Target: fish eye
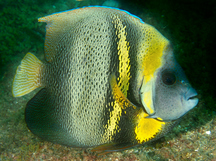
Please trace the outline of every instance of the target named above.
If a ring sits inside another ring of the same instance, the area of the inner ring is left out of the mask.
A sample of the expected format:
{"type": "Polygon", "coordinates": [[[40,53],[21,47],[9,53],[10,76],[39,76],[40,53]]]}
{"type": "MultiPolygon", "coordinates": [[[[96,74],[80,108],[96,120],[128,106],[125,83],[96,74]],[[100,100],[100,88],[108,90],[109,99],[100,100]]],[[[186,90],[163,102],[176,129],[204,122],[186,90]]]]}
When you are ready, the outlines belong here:
{"type": "Polygon", "coordinates": [[[164,84],[169,85],[173,85],[176,81],[176,77],[174,73],[169,71],[165,71],[167,72],[163,72],[162,76],[162,80],[164,84]]]}

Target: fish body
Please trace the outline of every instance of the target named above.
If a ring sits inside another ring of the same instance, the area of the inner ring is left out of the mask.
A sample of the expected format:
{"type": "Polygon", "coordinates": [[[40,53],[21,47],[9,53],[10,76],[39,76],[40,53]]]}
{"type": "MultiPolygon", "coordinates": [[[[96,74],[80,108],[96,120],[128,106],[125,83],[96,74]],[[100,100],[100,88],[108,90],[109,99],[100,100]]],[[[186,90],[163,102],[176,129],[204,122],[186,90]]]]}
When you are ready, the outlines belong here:
{"type": "Polygon", "coordinates": [[[13,83],[13,96],[18,97],[26,94],[39,87],[42,89],[27,103],[25,114],[25,118],[28,128],[36,135],[45,140],[64,145],[74,147],[98,147],[97,150],[103,149],[107,150],[118,149],[144,143],[159,138],[169,131],[178,121],[178,119],[194,107],[198,103],[198,99],[193,97],[197,95],[196,91],[192,88],[178,63],[175,60],[170,42],[153,27],[145,23],[139,18],[125,11],[113,8],[99,7],[87,7],[59,13],[44,17],[39,18],[39,22],[46,22],[45,57],[46,61],[42,62],[36,58],[33,54],[27,53],[17,70],[13,83]]]}

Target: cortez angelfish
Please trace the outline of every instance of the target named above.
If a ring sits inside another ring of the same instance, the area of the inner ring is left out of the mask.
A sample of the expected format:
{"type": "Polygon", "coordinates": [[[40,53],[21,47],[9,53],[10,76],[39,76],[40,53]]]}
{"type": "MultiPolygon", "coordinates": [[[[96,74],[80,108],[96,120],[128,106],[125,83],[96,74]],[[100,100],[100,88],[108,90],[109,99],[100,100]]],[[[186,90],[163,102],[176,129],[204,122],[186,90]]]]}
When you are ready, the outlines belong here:
{"type": "Polygon", "coordinates": [[[123,10],[112,8],[95,6],[97,7],[87,7],[54,14],[45,17],[39,18],[39,22],[46,22],[45,61],[41,62],[31,53],[28,52],[17,69],[13,84],[12,92],[14,97],[22,96],[32,91],[36,88],[40,87],[41,89],[27,104],[25,112],[25,118],[27,125],[31,132],[43,139],[52,142],[73,147],[95,147],[95,150],[114,150],[122,149],[157,139],[165,134],[177,123],[179,118],[197,105],[198,101],[196,91],[192,88],[179,64],[175,60],[172,47],[169,41],[153,27],[145,23],[139,18],[123,10]]]}

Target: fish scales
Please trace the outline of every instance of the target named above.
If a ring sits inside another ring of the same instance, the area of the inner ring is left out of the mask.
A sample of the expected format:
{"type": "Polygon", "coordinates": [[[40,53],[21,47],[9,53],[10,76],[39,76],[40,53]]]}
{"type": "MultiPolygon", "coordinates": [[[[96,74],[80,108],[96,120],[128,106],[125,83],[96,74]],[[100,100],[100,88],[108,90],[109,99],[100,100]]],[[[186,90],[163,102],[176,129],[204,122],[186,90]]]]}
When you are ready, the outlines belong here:
{"type": "MultiPolygon", "coordinates": [[[[56,55],[52,60],[51,65],[46,66],[42,82],[48,91],[56,95],[54,103],[57,108],[52,112],[57,114],[56,118],[62,118],[68,122],[61,121],[62,127],[66,127],[65,130],[70,131],[71,137],[77,145],[75,146],[90,146],[102,144],[112,140],[112,136],[115,130],[115,127],[109,130],[110,134],[104,138],[106,130],[103,128],[111,118],[113,116],[114,121],[108,126],[110,127],[117,122],[118,114],[110,116],[110,112],[114,110],[111,104],[114,101],[112,97],[112,91],[110,88],[108,79],[110,74],[113,72],[120,76],[119,67],[119,57],[125,53],[118,53],[117,46],[127,40],[119,38],[122,33],[126,36],[127,32],[127,26],[128,22],[125,20],[123,25],[119,17],[114,14],[109,14],[101,12],[95,14],[94,12],[87,15],[82,21],[76,22],[75,27],[70,28],[67,33],[56,46],[56,55]],[[64,111],[60,111],[63,105],[64,111]],[[115,42],[111,46],[110,42],[115,42]],[[117,22],[121,23],[120,27],[117,22]],[[113,27],[113,31],[109,29],[113,27]],[[72,36],[74,35],[79,35],[76,37],[72,36]],[[126,28],[123,32],[124,26],[126,28]],[[50,82],[51,79],[54,82],[50,82]]],[[[132,34],[139,32],[135,30],[127,36],[132,37],[132,34]]],[[[131,40],[126,46],[133,43],[133,46],[137,46],[131,40]]],[[[133,54],[133,48],[130,48],[130,54],[133,54]]],[[[126,59],[130,59],[129,55],[126,59]]],[[[119,76],[119,83],[121,79],[119,76]]],[[[69,138],[65,144],[68,143],[69,138]]],[[[69,24],[63,24],[66,26],[69,24]]]]}
{"type": "MultiPolygon", "coordinates": [[[[97,150],[103,149],[108,150],[121,149],[157,139],[162,136],[167,132],[177,123],[179,118],[190,109],[185,110],[184,108],[177,113],[173,110],[170,118],[163,109],[170,111],[167,108],[158,106],[161,100],[157,93],[161,94],[165,91],[161,86],[161,73],[165,73],[166,77],[162,86],[168,88],[177,89],[174,85],[167,87],[166,81],[170,82],[170,79],[181,79],[187,82],[187,80],[183,74],[177,74],[182,72],[173,58],[172,51],[169,41],[153,27],[145,23],[137,17],[132,15],[128,12],[117,9],[98,7],[85,7],[40,18],[38,22],[46,22],[45,56],[46,62],[42,64],[33,54],[28,53],[22,61],[21,65],[17,69],[13,84],[13,95],[16,97],[21,96],[40,86],[43,88],[28,102],[25,113],[25,117],[28,128],[35,134],[45,140],[69,146],[86,148],[98,146],[97,150]],[[33,68],[37,69],[36,75],[29,80],[23,80],[22,78],[32,72],[33,68]],[[180,70],[174,72],[176,76],[166,72],[167,68],[175,68],[180,70]],[[24,92],[21,87],[27,87],[28,85],[34,87],[24,92]],[[166,66],[167,60],[171,61],[170,66],[166,66]],[[33,66],[28,72],[27,66],[33,66]]],[[[198,100],[191,100],[190,108],[192,108],[197,104],[198,100]]],[[[188,89],[192,87],[180,83],[176,86],[183,86],[188,89]]],[[[197,93],[193,90],[188,100],[197,93]]],[[[162,105],[167,107],[167,101],[162,105]]]]}

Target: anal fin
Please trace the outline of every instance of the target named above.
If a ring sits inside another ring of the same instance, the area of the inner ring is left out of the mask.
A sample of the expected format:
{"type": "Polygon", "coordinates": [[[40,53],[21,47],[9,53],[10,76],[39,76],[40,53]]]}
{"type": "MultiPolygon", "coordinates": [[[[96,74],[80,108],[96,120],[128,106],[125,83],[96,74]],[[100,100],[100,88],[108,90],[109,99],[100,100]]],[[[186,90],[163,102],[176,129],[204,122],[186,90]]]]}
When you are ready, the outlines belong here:
{"type": "Polygon", "coordinates": [[[92,152],[96,152],[99,154],[97,155],[102,155],[116,151],[119,151],[127,149],[132,147],[134,146],[136,146],[130,143],[108,143],[106,144],[100,145],[96,147],[91,150],[92,152]]]}
{"type": "Polygon", "coordinates": [[[25,120],[30,131],[34,134],[45,140],[53,142],[68,145],[70,138],[67,136],[69,132],[62,128],[61,123],[62,123],[59,117],[60,117],[58,112],[56,112],[56,109],[60,107],[55,106],[55,98],[46,88],[42,88],[27,104],[27,106],[25,112],[25,120]]]}

